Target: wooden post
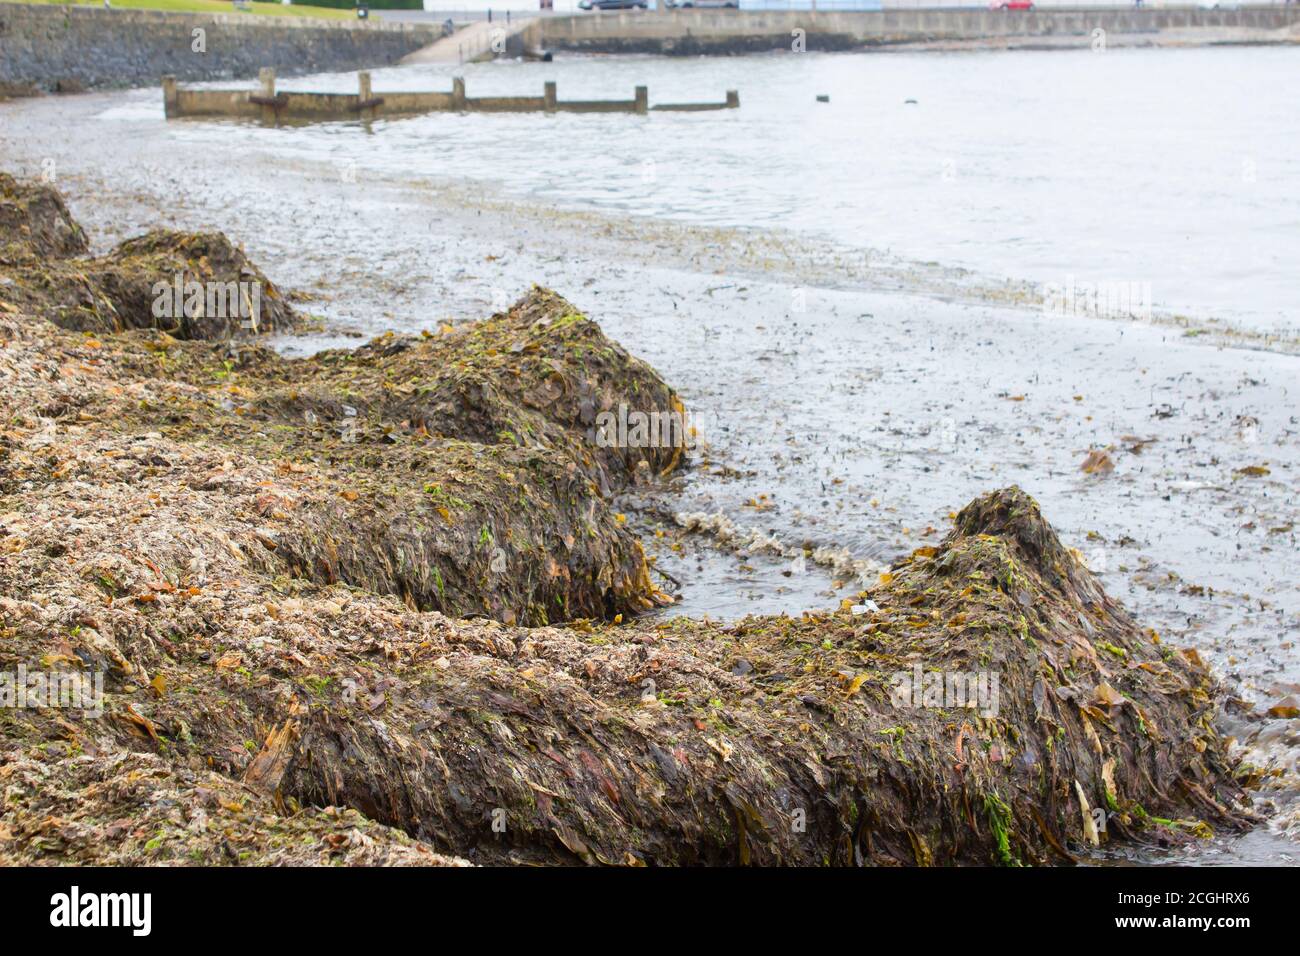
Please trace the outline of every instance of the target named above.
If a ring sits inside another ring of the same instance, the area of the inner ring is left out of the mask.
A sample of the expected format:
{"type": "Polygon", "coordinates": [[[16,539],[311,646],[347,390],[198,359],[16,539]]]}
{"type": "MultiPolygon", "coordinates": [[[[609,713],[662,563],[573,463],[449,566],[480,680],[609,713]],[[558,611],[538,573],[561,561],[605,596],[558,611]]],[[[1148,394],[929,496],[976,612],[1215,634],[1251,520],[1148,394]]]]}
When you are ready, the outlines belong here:
{"type": "Polygon", "coordinates": [[[740,104],[739,101],[738,91],[734,90],[728,90],[726,93],[726,104],[727,108],[738,108],[740,104]]]}
{"type": "Polygon", "coordinates": [[[637,114],[644,114],[648,112],[648,88],[645,86],[637,86],[635,89],[635,104],[634,109],[637,114]]]}
{"type": "Polygon", "coordinates": [[[167,75],[162,78],[162,85],[164,96],[165,117],[170,118],[179,115],[179,97],[176,78],[172,75],[167,75]]]}
{"type": "Polygon", "coordinates": [[[557,85],[555,81],[547,81],[544,85],[544,108],[545,112],[552,113],[556,111],[557,97],[557,85]]]}
{"type": "MultiPolygon", "coordinates": [[[[270,67],[260,68],[259,74],[260,90],[260,96],[269,101],[275,98],[275,70],[270,67]]],[[[262,121],[274,123],[276,119],[276,112],[274,106],[264,102],[260,109],[260,117],[262,121]]]]}
{"type": "Polygon", "coordinates": [[[358,72],[359,92],[358,96],[359,118],[364,121],[373,119],[376,111],[373,105],[369,105],[373,98],[372,91],[371,74],[367,71],[358,72]]]}
{"type": "Polygon", "coordinates": [[[453,108],[463,112],[467,107],[465,92],[465,85],[463,77],[454,77],[452,94],[453,102],[453,108]]]}

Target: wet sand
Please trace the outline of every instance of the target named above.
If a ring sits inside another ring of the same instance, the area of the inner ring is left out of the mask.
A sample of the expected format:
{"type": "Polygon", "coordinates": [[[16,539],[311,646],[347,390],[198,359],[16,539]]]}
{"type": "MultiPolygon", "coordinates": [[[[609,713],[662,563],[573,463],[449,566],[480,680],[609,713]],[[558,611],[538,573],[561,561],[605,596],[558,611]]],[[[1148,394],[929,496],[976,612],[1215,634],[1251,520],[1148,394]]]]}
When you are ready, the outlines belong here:
{"type": "MultiPolygon", "coordinates": [[[[1016,483],[1035,496],[1063,536],[1142,621],[1176,644],[1197,648],[1234,694],[1263,708],[1300,687],[1300,553],[1296,546],[1300,364],[1287,345],[1244,334],[1200,334],[1184,320],[1158,317],[1149,323],[1044,315],[1032,287],[929,264],[866,257],[770,230],[713,229],[545,208],[463,183],[343,176],[330,162],[188,149],[149,125],[94,124],[93,143],[76,135],[115,95],[97,95],[6,104],[0,161],[15,174],[38,175],[49,159],[75,213],[102,246],[155,225],[224,229],[280,286],[306,293],[302,307],[326,317],[329,335],[281,342],[286,351],[308,350],[389,329],[416,330],[506,306],[536,281],[556,289],[598,321],[609,335],[657,368],[699,415],[709,444],[706,462],[672,485],[640,520],[662,568],[682,583],[679,613],[719,616],[837,604],[857,588],[812,561],[803,572],[781,557],[732,554],[675,528],[674,513],[716,514],[792,546],[805,544],[883,561],[939,539],[953,510],[980,492],[1016,483]],[[1108,474],[1085,474],[1079,465],[1095,449],[1104,449],[1114,466],[1108,474]]],[[[1227,728],[1271,754],[1287,772],[1260,796],[1279,802],[1272,829],[1233,841],[1214,841],[1195,854],[1202,861],[1286,863],[1300,834],[1294,721],[1261,720],[1230,710],[1227,728]]]]}

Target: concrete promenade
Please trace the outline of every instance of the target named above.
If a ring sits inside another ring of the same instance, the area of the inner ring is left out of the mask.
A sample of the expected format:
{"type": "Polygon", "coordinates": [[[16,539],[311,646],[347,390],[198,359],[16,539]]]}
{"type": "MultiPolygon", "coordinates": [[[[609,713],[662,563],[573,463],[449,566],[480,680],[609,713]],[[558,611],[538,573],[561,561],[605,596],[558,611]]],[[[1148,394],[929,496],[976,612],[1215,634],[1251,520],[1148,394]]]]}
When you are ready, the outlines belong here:
{"type": "Polygon", "coordinates": [[[1189,45],[1239,42],[1256,43],[1300,42],[1300,4],[1233,9],[1100,7],[1059,8],[1013,11],[983,9],[890,9],[874,12],[704,10],[630,11],[594,15],[538,17],[530,20],[522,38],[528,50],[601,53],[724,54],[789,50],[797,40],[810,50],[850,50],[894,45],[986,41],[988,45],[1059,45],[1066,37],[1089,38],[1100,28],[1111,38],[1138,37],[1150,44],[1189,45]]]}

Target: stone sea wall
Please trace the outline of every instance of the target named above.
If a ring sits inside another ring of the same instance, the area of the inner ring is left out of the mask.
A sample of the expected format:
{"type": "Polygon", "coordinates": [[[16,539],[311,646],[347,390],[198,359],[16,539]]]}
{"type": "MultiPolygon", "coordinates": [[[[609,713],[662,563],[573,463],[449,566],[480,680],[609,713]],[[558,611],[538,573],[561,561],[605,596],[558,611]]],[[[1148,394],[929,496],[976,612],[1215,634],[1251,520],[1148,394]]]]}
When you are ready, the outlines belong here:
{"type": "Polygon", "coordinates": [[[355,21],[257,17],[247,14],[185,14],[154,11],[0,3],[0,95],[48,90],[74,91],[87,88],[154,85],[165,73],[189,81],[253,77],[261,67],[274,67],[281,76],[389,65],[442,35],[440,26],[355,21]]]}
{"type": "Polygon", "coordinates": [[[791,50],[797,41],[809,50],[840,51],[905,44],[983,41],[986,45],[1057,46],[1066,38],[1077,37],[1085,47],[1098,29],[1111,37],[1140,37],[1145,45],[1191,45],[1233,42],[1270,43],[1296,42],[1289,29],[1300,23],[1300,5],[1229,9],[1171,8],[1060,8],[1019,11],[992,10],[980,7],[955,9],[896,9],[860,12],[837,11],[676,9],[662,13],[639,11],[539,18],[531,24],[523,37],[526,47],[551,51],[611,54],[725,55],[791,50]]]}

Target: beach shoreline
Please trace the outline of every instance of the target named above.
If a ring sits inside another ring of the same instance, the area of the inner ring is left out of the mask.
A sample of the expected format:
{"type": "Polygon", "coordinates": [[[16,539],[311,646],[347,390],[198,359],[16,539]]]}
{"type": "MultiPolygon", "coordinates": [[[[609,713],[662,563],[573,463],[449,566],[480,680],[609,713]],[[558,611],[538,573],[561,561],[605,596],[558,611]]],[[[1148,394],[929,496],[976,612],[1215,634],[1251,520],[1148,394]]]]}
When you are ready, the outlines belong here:
{"type": "MultiPolygon", "coordinates": [[[[1211,724],[1223,690],[1195,650],[1176,651],[1107,594],[1078,552],[1066,548],[1031,497],[1013,484],[972,499],[940,540],[884,565],[862,565],[849,597],[822,613],[659,619],[644,612],[671,602],[650,574],[659,568],[617,507],[621,491],[655,488],[688,465],[683,433],[663,444],[608,420],[686,411],[674,389],[567,300],[539,286],[491,317],[289,360],[262,346],[259,319],[203,306],[203,290],[243,276],[280,309],[269,332],[297,323],[282,291],[219,234],[156,229],[102,257],[88,256],[86,233],[55,189],[1,175],[0,375],[12,400],[0,461],[0,630],[3,635],[7,806],[0,857],[15,863],[311,863],[703,865],[1053,865],[1078,862],[1100,847],[1182,847],[1258,825],[1231,742],[1211,724]]],[[[697,444],[691,470],[707,469],[713,452],[697,444]]]]}
{"type": "MultiPolygon", "coordinates": [[[[543,281],[601,320],[609,335],[667,374],[690,408],[705,409],[721,428],[711,436],[713,464],[671,489],[669,511],[718,514],[786,541],[890,559],[933,544],[968,493],[1015,481],[1029,485],[1070,546],[1091,557],[1108,589],[1174,643],[1197,648],[1237,695],[1265,707],[1300,676],[1277,636],[1294,632],[1300,607],[1284,582],[1297,579],[1292,532],[1296,522],[1294,425],[1271,414],[1298,385],[1289,344],[1266,341],[1248,329],[1188,336],[1189,324],[1169,316],[1150,323],[1044,315],[1033,284],[993,279],[937,264],[867,258],[858,272],[834,250],[771,230],[714,229],[526,202],[462,181],[369,177],[350,183],[331,163],[248,153],[236,182],[215,158],[194,157],[180,144],[153,137],[140,147],[140,167],[125,176],[50,140],[31,138],[10,158],[36,171],[43,156],[55,156],[62,188],[99,243],[115,242],[154,220],[189,229],[204,223],[226,230],[279,284],[305,294],[304,309],[327,316],[333,344],[361,341],[386,327],[412,332],[502,309],[534,281],[543,281]],[[1106,476],[1080,473],[1080,463],[1094,449],[1105,449],[1116,467],[1106,476]],[[1235,472],[1263,463],[1271,474],[1253,479],[1235,472]],[[1242,423],[1252,417],[1261,426],[1252,439],[1242,423]],[[1235,548],[1245,534],[1247,559],[1235,548]]],[[[685,581],[683,614],[733,614],[741,608],[774,613],[835,605],[847,589],[814,565],[807,582],[791,582],[786,561],[718,558],[708,549],[678,555],[666,546],[656,554],[664,570],[685,581]]],[[[1295,778],[1276,780],[1283,829],[1296,828],[1295,778]]],[[[19,105],[32,119],[67,102],[19,105]]],[[[289,351],[313,351],[315,339],[283,341],[289,351]]],[[[1260,729],[1253,720],[1230,723],[1243,738],[1260,729]]],[[[1269,743],[1287,753],[1284,733],[1269,743]]],[[[1285,853],[1286,839],[1263,852],[1285,853]]]]}

